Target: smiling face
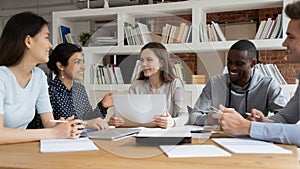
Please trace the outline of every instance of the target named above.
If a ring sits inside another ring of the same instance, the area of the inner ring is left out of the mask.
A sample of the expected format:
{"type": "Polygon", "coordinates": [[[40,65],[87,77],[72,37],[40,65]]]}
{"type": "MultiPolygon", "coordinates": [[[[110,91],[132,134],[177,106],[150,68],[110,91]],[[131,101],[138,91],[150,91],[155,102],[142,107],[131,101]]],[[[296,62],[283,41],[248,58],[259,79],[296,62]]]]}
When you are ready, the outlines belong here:
{"type": "Polygon", "coordinates": [[[32,62],[37,64],[41,63],[45,63],[48,62],[49,58],[49,52],[52,46],[52,45],[49,40],[49,30],[47,25],[43,26],[40,32],[33,37],[31,37],[28,35],[27,39],[29,43],[29,47],[30,47],[28,51],[29,52],[29,56],[32,56],[32,62]]]}
{"type": "Polygon", "coordinates": [[[84,76],[85,67],[84,63],[84,59],[82,53],[80,52],[76,52],[69,58],[68,63],[68,65],[63,68],[63,74],[65,79],[73,80],[77,80],[79,81],[83,80],[84,76]]]}
{"type": "Polygon", "coordinates": [[[246,85],[249,81],[251,77],[251,69],[255,64],[255,60],[253,60],[249,59],[248,55],[248,51],[241,51],[233,49],[231,49],[228,54],[227,63],[228,70],[230,78],[232,83],[236,85],[242,86],[246,85]]]}
{"type": "Polygon", "coordinates": [[[285,47],[287,47],[288,61],[292,63],[300,63],[300,20],[291,19],[288,25],[287,32],[286,31],[287,36],[285,40],[282,45],[285,47]]]}
{"type": "Polygon", "coordinates": [[[149,49],[144,49],[141,53],[140,59],[141,63],[141,66],[145,77],[149,77],[157,75],[159,76],[160,68],[162,65],[158,57],[149,49]]]}

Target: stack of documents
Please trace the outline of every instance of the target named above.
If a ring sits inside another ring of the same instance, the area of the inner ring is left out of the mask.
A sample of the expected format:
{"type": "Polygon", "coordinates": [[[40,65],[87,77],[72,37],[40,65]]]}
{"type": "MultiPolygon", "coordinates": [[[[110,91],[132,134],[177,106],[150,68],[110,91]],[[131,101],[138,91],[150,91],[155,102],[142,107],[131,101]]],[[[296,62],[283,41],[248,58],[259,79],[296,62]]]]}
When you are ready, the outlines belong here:
{"type": "Polygon", "coordinates": [[[292,151],[285,149],[276,145],[272,143],[263,141],[250,139],[230,138],[213,138],[212,140],[223,147],[231,152],[235,153],[246,154],[292,154],[292,151]]]}
{"type": "Polygon", "coordinates": [[[41,140],[40,143],[40,152],[44,153],[57,152],[64,152],[83,151],[94,150],[98,150],[98,147],[88,138],[79,138],[77,139],[57,139],[41,140]]]}

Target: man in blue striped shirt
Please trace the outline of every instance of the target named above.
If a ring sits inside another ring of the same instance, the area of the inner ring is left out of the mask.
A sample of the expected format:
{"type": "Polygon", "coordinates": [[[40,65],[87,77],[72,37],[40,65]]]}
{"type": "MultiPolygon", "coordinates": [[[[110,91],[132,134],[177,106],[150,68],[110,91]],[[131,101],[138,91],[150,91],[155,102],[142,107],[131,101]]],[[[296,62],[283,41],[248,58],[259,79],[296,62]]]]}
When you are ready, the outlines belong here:
{"type": "MultiPolygon", "coordinates": [[[[226,133],[234,135],[250,135],[252,138],[270,141],[287,144],[294,144],[300,147],[300,125],[294,124],[300,120],[300,86],[298,85],[297,89],[293,97],[283,109],[276,114],[269,120],[263,115],[263,113],[255,109],[251,110],[251,118],[255,121],[250,121],[243,118],[239,113],[234,110],[230,109],[220,106],[220,110],[224,112],[222,116],[220,125],[221,125],[222,130],[226,133]],[[291,124],[282,124],[284,123],[293,123],[291,124]]],[[[289,18],[291,18],[286,32],[287,36],[285,40],[282,45],[287,48],[288,60],[294,63],[300,63],[300,1],[293,3],[286,6],[285,12],[289,18]]]]}

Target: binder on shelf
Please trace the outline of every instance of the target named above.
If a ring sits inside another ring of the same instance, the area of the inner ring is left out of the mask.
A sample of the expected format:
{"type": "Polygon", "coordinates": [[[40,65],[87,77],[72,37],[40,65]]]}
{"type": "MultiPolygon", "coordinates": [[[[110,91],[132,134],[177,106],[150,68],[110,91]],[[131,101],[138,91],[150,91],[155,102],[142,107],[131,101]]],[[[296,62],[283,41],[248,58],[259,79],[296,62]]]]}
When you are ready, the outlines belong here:
{"type": "Polygon", "coordinates": [[[70,28],[66,26],[61,25],[59,26],[60,38],[60,42],[58,43],[67,43],[67,40],[65,35],[71,33],[71,29],[70,28]]]}

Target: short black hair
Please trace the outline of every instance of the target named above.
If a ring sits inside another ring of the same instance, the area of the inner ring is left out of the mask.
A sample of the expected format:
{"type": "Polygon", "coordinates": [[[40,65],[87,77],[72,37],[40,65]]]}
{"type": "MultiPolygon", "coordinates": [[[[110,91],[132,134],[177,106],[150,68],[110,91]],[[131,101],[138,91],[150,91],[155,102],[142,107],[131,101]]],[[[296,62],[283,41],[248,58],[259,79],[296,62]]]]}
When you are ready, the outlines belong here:
{"type": "Polygon", "coordinates": [[[300,1],[296,1],[298,2],[288,4],[285,9],[285,12],[288,17],[292,19],[300,19],[300,1]]]}
{"type": "Polygon", "coordinates": [[[240,40],[238,41],[231,46],[230,50],[247,51],[248,51],[248,57],[250,60],[257,59],[257,50],[255,46],[251,41],[247,40],[240,40]]]}

